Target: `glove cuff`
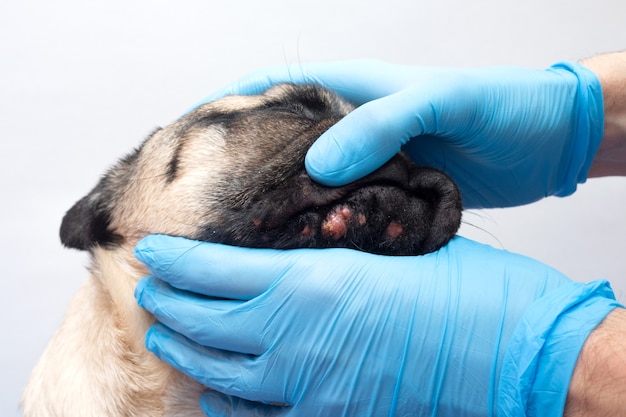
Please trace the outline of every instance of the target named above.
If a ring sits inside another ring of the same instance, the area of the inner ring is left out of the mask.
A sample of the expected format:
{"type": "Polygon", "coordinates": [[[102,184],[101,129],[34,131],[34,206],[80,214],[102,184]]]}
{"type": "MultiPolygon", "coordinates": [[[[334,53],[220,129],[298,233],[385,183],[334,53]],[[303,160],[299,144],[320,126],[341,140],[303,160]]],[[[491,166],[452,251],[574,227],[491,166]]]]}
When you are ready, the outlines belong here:
{"type": "Polygon", "coordinates": [[[588,172],[602,140],[604,132],[604,105],[601,84],[596,74],[581,64],[572,62],[560,62],[553,65],[552,69],[568,71],[574,75],[578,81],[575,109],[576,113],[573,117],[574,122],[570,151],[564,153],[559,172],[560,187],[554,191],[554,195],[562,197],[570,195],[575,192],[578,184],[586,181],[588,172]]]}
{"type": "Polygon", "coordinates": [[[498,388],[498,415],[512,417],[522,417],[543,415],[550,416],[562,415],[570,382],[575,365],[583,345],[591,331],[615,308],[621,305],[616,300],[608,282],[604,281],[596,281],[586,284],[573,282],[566,286],[562,286],[536,301],[524,314],[516,327],[505,351],[498,388]]]}

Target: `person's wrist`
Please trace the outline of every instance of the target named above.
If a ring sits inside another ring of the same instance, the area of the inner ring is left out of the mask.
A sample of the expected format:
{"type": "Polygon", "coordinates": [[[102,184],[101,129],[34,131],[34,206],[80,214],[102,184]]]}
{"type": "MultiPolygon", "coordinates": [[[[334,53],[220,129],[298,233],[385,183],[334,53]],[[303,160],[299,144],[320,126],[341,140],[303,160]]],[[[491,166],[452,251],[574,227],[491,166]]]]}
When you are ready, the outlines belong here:
{"type": "Polygon", "coordinates": [[[579,63],[563,61],[552,65],[551,70],[559,72],[564,79],[568,79],[573,75],[576,81],[575,100],[571,116],[572,124],[572,134],[560,157],[561,163],[559,170],[560,186],[551,194],[562,197],[570,195],[577,189],[577,184],[585,182],[589,171],[602,141],[604,129],[602,88],[598,77],[593,71],[579,63]]]}
{"type": "Polygon", "coordinates": [[[563,417],[626,416],[626,311],[622,308],[615,308],[589,336],[582,349],[572,376],[567,397],[567,401],[563,417]]]}
{"type": "Polygon", "coordinates": [[[540,410],[542,415],[562,415],[571,378],[582,348],[589,335],[598,325],[615,307],[619,306],[607,281],[595,281],[588,284],[573,282],[552,291],[536,301],[527,309],[507,343],[502,365],[498,389],[498,412],[508,416],[518,416],[535,415],[540,410]]]}
{"type": "Polygon", "coordinates": [[[607,131],[612,131],[621,132],[623,136],[626,132],[626,52],[619,52],[610,54],[601,55],[581,61],[581,64],[592,71],[599,79],[602,86],[604,105],[605,120],[607,131]]]}
{"type": "Polygon", "coordinates": [[[604,105],[604,134],[602,142],[589,173],[589,177],[596,177],[612,175],[626,176],[626,52],[619,52],[610,54],[601,55],[581,61],[580,63],[598,76],[601,85],[604,105]]]}

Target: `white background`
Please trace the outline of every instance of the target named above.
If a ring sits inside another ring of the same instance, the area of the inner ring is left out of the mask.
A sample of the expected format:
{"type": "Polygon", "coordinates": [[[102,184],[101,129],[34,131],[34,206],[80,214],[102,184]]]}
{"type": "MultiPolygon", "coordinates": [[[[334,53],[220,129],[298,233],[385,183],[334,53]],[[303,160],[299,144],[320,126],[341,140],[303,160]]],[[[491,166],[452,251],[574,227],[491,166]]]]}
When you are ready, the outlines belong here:
{"type": "MultiPolygon", "coordinates": [[[[58,1],[1,0],[0,7],[0,377],[0,416],[18,416],[17,403],[30,371],[61,319],[70,297],[87,276],[85,254],[61,248],[57,231],[64,212],[90,189],[108,166],[138,143],[156,126],[167,124],[207,94],[252,70],[268,65],[354,58],[377,58],[405,64],[470,66],[499,65],[546,67],[559,60],[573,60],[626,47],[626,3],[622,0],[525,0],[365,1],[317,0],[313,2],[267,1],[62,0],[58,1]]],[[[565,199],[551,198],[522,208],[466,213],[465,220],[479,227],[463,226],[464,235],[537,258],[579,280],[610,279],[620,300],[626,300],[626,256],[623,238],[626,234],[626,179],[592,179],[573,196],[565,199]]]]}

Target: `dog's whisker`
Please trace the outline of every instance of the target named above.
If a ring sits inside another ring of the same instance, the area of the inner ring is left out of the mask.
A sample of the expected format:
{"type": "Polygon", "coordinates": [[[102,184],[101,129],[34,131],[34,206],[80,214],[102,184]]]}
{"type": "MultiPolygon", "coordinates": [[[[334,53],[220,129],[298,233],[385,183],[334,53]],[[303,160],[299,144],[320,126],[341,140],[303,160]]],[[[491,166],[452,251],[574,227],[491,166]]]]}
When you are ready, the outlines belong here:
{"type": "Polygon", "coordinates": [[[490,215],[488,211],[482,210],[472,209],[470,209],[463,212],[464,216],[473,216],[478,218],[484,221],[488,221],[493,224],[497,223],[496,222],[494,218],[490,215]]]}
{"type": "Polygon", "coordinates": [[[491,232],[486,229],[482,227],[467,221],[463,219],[461,223],[474,228],[484,233],[489,236],[497,242],[500,247],[500,248],[504,248],[504,244],[498,239],[498,237],[491,232]]]}

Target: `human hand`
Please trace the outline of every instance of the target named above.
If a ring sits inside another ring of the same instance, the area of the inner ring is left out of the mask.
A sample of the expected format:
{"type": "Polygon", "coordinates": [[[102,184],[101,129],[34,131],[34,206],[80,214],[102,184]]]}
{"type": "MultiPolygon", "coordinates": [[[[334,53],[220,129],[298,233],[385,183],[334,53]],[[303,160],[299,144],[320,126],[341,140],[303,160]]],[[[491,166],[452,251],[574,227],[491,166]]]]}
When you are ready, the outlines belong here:
{"type": "Polygon", "coordinates": [[[160,321],[147,334],[147,347],[162,359],[212,389],[201,398],[201,406],[208,415],[354,416],[359,415],[439,415],[472,416],[497,415],[520,416],[539,408],[547,415],[560,415],[577,355],[587,335],[615,305],[608,283],[598,282],[587,285],[570,281],[560,273],[534,260],[457,237],[438,252],[418,257],[386,257],[343,249],[281,251],[231,247],[157,235],[145,238],[137,245],[136,256],[149,267],[152,276],[139,282],[136,292],[137,301],[160,321]]]}
{"type": "Polygon", "coordinates": [[[359,107],[320,137],[307,154],[306,167],[312,178],[325,185],[341,185],[360,178],[379,167],[402,148],[419,165],[433,166],[447,172],[459,185],[466,208],[515,206],[535,201],[549,195],[565,196],[574,192],[578,182],[584,181],[603,134],[603,105],[600,84],[594,73],[577,63],[562,63],[545,70],[505,67],[467,69],[405,66],[375,61],[350,61],[272,68],[256,72],[211,95],[205,102],[230,94],[257,94],[278,82],[315,83],[333,90],[359,107]]]}

